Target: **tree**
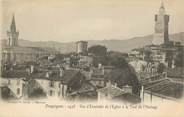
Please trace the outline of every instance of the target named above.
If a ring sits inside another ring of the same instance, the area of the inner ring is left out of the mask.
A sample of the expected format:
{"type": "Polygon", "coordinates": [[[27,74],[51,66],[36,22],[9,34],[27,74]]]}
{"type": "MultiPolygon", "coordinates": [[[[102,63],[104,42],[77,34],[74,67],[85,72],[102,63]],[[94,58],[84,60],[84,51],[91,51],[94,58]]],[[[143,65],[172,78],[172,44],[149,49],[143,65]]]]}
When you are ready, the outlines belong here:
{"type": "Polygon", "coordinates": [[[117,68],[124,68],[128,66],[128,64],[126,60],[124,59],[128,56],[127,53],[124,53],[112,51],[107,52],[107,48],[104,46],[98,45],[96,45],[91,47],[87,50],[91,53],[95,55],[93,58],[93,64],[96,68],[100,62],[103,65],[108,65],[113,66],[117,68]]]}
{"type": "Polygon", "coordinates": [[[108,56],[108,60],[107,58],[108,61],[108,65],[113,66],[117,68],[124,68],[128,66],[128,64],[124,57],[116,55],[112,55],[114,56],[108,56]]]}
{"type": "Polygon", "coordinates": [[[112,51],[108,51],[110,52],[106,52],[106,54],[98,56],[94,56],[93,59],[93,64],[96,68],[100,62],[102,65],[106,65],[113,66],[117,68],[124,68],[128,66],[128,64],[126,60],[124,59],[128,56],[126,55],[128,54],[124,53],[112,51]]]}
{"type": "Polygon", "coordinates": [[[133,67],[129,65],[125,68],[117,68],[113,69],[110,73],[106,75],[106,79],[110,81],[112,82],[110,83],[116,83],[117,85],[117,87],[122,88],[122,87],[127,85],[132,86],[132,93],[138,95],[139,97],[140,93],[141,85],[138,79],[135,71],[133,67]]]}
{"type": "Polygon", "coordinates": [[[106,56],[107,52],[107,48],[104,46],[98,45],[94,45],[96,46],[91,46],[88,50],[88,52],[94,54],[96,56],[106,56]]]}

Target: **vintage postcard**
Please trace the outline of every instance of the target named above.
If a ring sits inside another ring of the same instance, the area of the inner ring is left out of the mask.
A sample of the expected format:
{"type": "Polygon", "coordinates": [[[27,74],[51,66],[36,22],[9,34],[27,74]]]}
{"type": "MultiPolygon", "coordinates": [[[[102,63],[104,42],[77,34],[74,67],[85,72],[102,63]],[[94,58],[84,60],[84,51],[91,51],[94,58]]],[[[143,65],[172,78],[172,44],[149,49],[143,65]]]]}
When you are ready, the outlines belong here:
{"type": "Polygon", "coordinates": [[[68,117],[75,116],[88,116],[103,117],[116,116],[120,117],[124,116],[133,117],[184,117],[184,13],[183,0],[0,0],[0,62],[0,117],[59,117],[64,116],[68,117]]]}

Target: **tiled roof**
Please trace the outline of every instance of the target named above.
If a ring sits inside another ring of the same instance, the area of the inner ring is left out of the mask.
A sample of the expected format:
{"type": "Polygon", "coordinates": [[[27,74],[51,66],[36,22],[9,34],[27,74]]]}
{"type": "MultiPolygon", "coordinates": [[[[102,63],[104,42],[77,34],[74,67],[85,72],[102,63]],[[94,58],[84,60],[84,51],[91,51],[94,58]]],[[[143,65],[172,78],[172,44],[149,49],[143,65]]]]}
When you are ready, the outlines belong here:
{"type": "Polygon", "coordinates": [[[82,43],[80,42],[85,43],[89,43],[86,41],[81,41],[83,40],[75,42],[78,43],[82,43]]]}
{"type": "Polygon", "coordinates": [[[98,76],[103,75],[103,71],[101,69],[93,68],[93,70],[92,68],[93,72],[92,76],[98,76]]]}
{"type": "Polygon", "coordinates": [[[64,74],[62,78],[62,82],[67,84],[80,72],[77,70],[66,70],[65,69],[64,74]]]}
{"type": "Polygon", "coordinates": [[[135,95],[128,93],[124,93],[126,94],[119,95],[114,97],[113,99],[124,102],[132,103],[133,104],[140,103],[141,102],[141,98],[136,95],[135,95]]]}
{"type": "Polygon", "coordinates": [[[104,69],[114,69],[116,67],[112,66],[103,66],[104,69]]]}
{"type": "Polygon", "coordinates": [[[119,88],[112,85],[105,87],[97,90],[97,91],[105,94],[109,94],[113,97],[126,93],[126,92],[119,88]]]}
{"type": "Polygon", "coordinates": [[[181,98],[183,96],[184,86],[183,84],[181,84],[169,81],[170,80],[163,80],[150,86],[145,87],[145,89],[154,93],[155,93],[168,97],[177,98],[181,98]]]}
{"type": "Polygon", "coordinates": [[[85,93],[93,91],[97,90],[96,89],[96,87],[89,82],[87,81],[85,82],[83,82],[80,88],[81,89],[79,89],[76,91],[71,93],[70,95],[81,94],[81,93],[85,93]]]}
{"type": "Polygon", "coordinates": [[[97,77],[93,77],[89,80],[92,81],[104,81],[106,80],[102,77],[96,78],[97,77]]]}
{"type": "Polygon", "coordinates": [[[169,68],[167,69],[167,73],[169,74],[166,74],[170,77],[180,78],[184,78],[184,67],[179,67],[175,68],[171,68],[173,69],[169,68]]]}
{"type": "Polygon", "coordinates": [[[31,75],[30,77],[36,79],[44,79],[49,80],[60,81],[66,84],[67,84],[80,72],[77,70],[65,70],[63,76],[60,76],[59,74],[59,70],[58,73],[53,73],[48,76],[50,77],[46,77],[46,75],[47,71],[44,71],[32,74],[31,75]]]}
{"type": "Polygon", "coordinates": [[[28,76],[28,73],[24,70],[4,70],[3,72],[2,70],[1,77],[6,78],[24,78],[28,76]]]}
{"type": "Polygon", "coordinates": [[[46,71],[41,71],[43,72],[39,72],[31,74],[29,77],[35,79],[49,79],[47,78],[46,77],[46,71]]]}

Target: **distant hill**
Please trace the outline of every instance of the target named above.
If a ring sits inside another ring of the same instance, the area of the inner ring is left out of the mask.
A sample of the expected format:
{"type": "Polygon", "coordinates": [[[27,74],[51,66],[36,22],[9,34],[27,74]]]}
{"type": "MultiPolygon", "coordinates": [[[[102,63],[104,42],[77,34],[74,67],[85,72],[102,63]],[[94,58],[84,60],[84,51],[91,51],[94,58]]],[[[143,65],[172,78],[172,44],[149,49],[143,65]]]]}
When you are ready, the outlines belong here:
{"type": "MultiPolygon", "coordinates": [[[[152,41],[153,37],[152,35],[146,35],[148,36],[139,37],[135,37],[130,39],[122,40],[113,40],[115,39],[107,40],[90,40],[88,41],[88,45],[89,47],[93,45],[97,45],[97,44],[106,46],[109,49],[107,50],[112,50],[122,52],[126,52],[131,50],[135,48],[142,47],[146,45],[150,45],[152,41]]],[[[19,40],[19,45],[23,46],[36,47],[54,47],[59,50],[63,53],[65,53],[75,51],[75,42],[70,42],[64,43],[52,41],[42,41],[34,42],[26,40],[19,40]]],[[[184,32],[179,32],[181,33],[171,34],[170,36],[170,40],[182,42],[183,44],[184,40],[184,32]]]]}

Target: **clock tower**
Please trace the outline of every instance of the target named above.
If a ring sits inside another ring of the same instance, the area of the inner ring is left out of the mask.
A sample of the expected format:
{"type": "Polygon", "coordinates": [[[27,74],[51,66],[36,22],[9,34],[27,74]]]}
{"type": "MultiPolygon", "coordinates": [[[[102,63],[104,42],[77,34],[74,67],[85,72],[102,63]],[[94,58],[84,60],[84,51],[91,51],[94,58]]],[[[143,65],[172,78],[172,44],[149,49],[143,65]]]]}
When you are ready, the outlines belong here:
{"type": "Polygon", "coordinates": [[[155,45],[167,44],[169,41],[168,26],[169,28],[168,22],[169,24],[169,15],[166,14],[165,11],[164,5],[162,1],[161,6],[159,10],[158,14],[155,15],[155,27],[154,31],[156,32],[154,32],[152,44],[155,45]]]}

